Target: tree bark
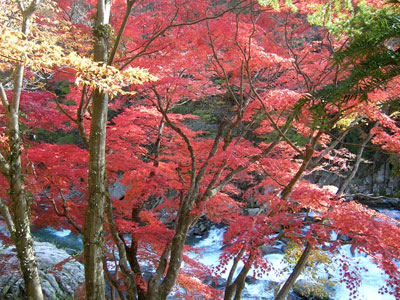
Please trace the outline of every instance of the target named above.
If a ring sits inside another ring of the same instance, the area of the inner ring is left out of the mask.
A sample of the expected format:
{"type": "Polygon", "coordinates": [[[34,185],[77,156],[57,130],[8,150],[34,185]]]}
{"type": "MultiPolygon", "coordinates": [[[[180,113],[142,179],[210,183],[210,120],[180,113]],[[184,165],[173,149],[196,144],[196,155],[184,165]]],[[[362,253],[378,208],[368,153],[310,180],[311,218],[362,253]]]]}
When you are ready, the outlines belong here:
{"type": "Polygon", "coordinates": [[[311,245],[307,242],[305,249],[303,252],[291,274],[285,283],[279,291],[275,298],[275,300],[282,300],[286,299],[286,298],[297,279],[303,270],[305,266],[312,249],[311,245]]]}
{"type": "Polygon", "coordinates": [[[340,187],[336,194],[338,196],[336,197],[341,197],[345,190],[351,182],[356,174],[358,170],[359,166],[361,162],[363,152],[368,142],[373,138],[373,134],[369,133],[360,146],[357,153],[355,162],[353,167],[352,170],[343,183],[340,187]]]}
{"type": "MultiPolygon", "coordinates": [[[[92,107],[92,117],[90,129],[89,152],[89,195],[88,206],[85,218],[84,234],[83,234],[86,294],[87,300],[98,300],[105,299],[105,285],[103,265],[103,248],[104,242],[103,229],[106,195],[105,156],[106,130],[108,99],[108,95],[97,89],[93,92],[92,107]]],[[[97,5],[97,9],[96,22],[93,31],[95,41],[94,48],[94,60],[99,63],[106,63],[108,51],[109,25],[110,8],[111,4],[108,0],[98,0],[97,5]]]]}
{"type": "Polygon", "coordinates": [[[234,282],[226,286],[224,296],[224,300],[232,300],[232,299],[236,300],[240,300],[242,296],[243,291],[245,287],[245,280],[247,275],[251,268],[247,266],[244,266],[241,270],[239,274],[236,278],[234,282]]]}
{"type": "MultiPolygon", "coordinates": [[[[6,220],[11,237],[16,247],[17,256],[19,260],[28,299],[42,300],[43,296],[41,284],[39,276],[37,263],[34,251],[34,241],[30,229],[31,222],[30,219],[30,202],[25,190],[24,177],[21,162],[21,141],[19,123],[19,107],[22,89],[25,66],[19,63],[14,70],[13,81],[13,92],[12,103],[8,103],[6,96],[2,87],[2,100],[8,115],[8,129],[10,153],[8,164],[3,158],[0,162],[2,174],[9,179],[9,195],[11,199],[11,214],[6,206],[2,204],[0,211],[6,220]]],[[[39,1],[33,0],[28,7],[25,8],[22,2],[19,3],[21,12],[23,17],[22,32],[27,37],[31,28],[30,24],[32,16],[35,11],[39,1]]]]}

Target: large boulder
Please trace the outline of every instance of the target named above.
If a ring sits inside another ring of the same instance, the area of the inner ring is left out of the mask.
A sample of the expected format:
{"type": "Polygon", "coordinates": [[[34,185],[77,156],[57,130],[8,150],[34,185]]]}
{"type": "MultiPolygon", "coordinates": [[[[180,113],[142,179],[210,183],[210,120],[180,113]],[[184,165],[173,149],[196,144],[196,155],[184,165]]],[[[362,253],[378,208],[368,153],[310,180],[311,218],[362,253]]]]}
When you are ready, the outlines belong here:
{"type": "MultiPolygon", "coordinates": [[[[74,296],[77,289],[84,281],[84,269],[82,264],[63,250],[58,248],[50,243],[35,242],[34,246],[39,268],[39,275],[42,283],[42,287],[45,299],[70,299],[74,296]]],[[[22,279],[22,275],[19,269],[19,263],[16,255],[14,246],[3,246],[0,242],[0,265],[2,265],[0,272],[0,299],[24,299],[25,295],[25,290],[24,283],[22,279]]]]}

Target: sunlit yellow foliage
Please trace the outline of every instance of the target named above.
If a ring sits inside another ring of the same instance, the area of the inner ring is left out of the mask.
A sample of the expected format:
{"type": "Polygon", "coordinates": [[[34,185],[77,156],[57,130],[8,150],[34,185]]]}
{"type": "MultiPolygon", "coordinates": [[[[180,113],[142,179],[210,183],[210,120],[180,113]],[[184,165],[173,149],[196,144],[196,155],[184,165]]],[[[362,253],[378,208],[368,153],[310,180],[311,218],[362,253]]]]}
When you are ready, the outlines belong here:
{"type": "MultiPolygon", "coordinates": [[[[329,275],[333,272],[332,262],[328,254],[318,249],[314,249],[316,250],[312,250],[307,260],[306,267],[302,273],[307,279],[307,281],[311,283],[307,285],[302,285],[301,289],[304,293],[304,296],[311,295],[315,297],[323,298],[328,296],[326,288],[327,285],[332,285],[335,283],[328,279],[329,275]],[[321,268],[323,268],[327,277],[323,278],[320,276],[321,272],[321,268]]],[[[293,269],[303,252],[304,248],[298,245],[297,243],[289,242],[287,249],[285,252],[284,260],[289,264],[289,270],[293,269]]]]}
{"type": "Polygon", "coordinates": [[[354,121],[357,117],[357,114],[352,114],[346,117],[347,118],[342,118],[338,120],[338,121],[334,126],[334,128],[345,129],[347,129],[354,121]]]}
{"type": "MultiPolygon", "coordinates": [[[[122,71],[112,66],[95,63],[92,58],[84,56],[85,51],[78,53],[73,48],[83,49],[85,41],[80,44],[68,36],[68,21],[59,22],[46,17],[45,19],[41,18],[40,26],[32,26],[32,30],[29,36],[25,36],[21,33],[17,23],[22,21],[14,2],[9,2],[7,7],[10,7],[9,11],[5,10],[0,12],[0,20],[3,21],[0,26],[0,71],[12,70],[16,64],[23,64],[32,72],[42,72],[51,73],[57,71],[67,70],[74,73],[76,84],[88,86],[92,88],[97,88],[104,92],[112,94],[118,93],[125,94],[131,93],[122,88],[132,85],[137,85],[147,81],[156,81],[155,77],[150,75],[146,70],[139,68],[128,68],[122,71]],[[9,18],[13,19],[8,22],[9,18]]],[[[52,5],[48,4],[46,8],[46,15],[52,16],[51,10],[55,14],[56,8],[52,5]]]]}
{"type": "Polygon", "coordinates": [[[394,112],[389,116],[393,119],[396,119],[400,117],[400,111],[396,111],[394,112]]]}

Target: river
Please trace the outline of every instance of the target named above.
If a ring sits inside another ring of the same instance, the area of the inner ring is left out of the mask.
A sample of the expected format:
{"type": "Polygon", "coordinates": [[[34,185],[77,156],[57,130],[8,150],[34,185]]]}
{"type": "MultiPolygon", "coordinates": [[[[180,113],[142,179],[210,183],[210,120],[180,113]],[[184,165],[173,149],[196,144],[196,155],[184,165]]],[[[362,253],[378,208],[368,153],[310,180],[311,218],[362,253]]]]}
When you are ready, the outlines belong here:
{"type": "MultiPolygon", "coordinates": [[[[337,282],[333,288],[335,295],[329,295],[331,299],[339,300],[350,299],[381,300],[395,300],[394,296],[386,294],[385,295],[379,294],[379,290],[385,283],[387,277],[367,255],[358,253],[352,254],[350,250],[350,245],[344,245],[336,254],[329,254],[332,263],[328,265],[332,282],[337,282]],[[340,282],[340,278],[341,259],[348,261],[350,270],[358,273],[361,279],[357,294],[351,297],[349,290],[344,282],[340,282]]],[[[254,281],[254,284],[247,284],[243,296],[242,300],[250,300],[273,299],[273,291],[269,282],[271,281],[278,282],[282,282],[289,276],[289,272],[284,270],[287,265],[282,254],[272,254],[265,256],[272,266],[273,270],[254,281]]],[[[207,266],[212,267],[217,265],[219,256],[222,252],[222,244],[224,229],[215,227],[210,230],[208,237],[202,240],[194,246],[204,249],[198,259],[207,266]]],[[[321,265],[318,271],[318,275],[322,278],[328,277],[326,269],[321,265]]],[[[310,280],[302,275],[298,279],[310,280]]],[[[223,273],[222,277],[227,278],[227,273],[223,273]]],[[[399,212],[396,212],[396,216],[400,216],[399,212]]],[[[252,276],[252,270],[248,273],[252,276]]],[[[192,257],[197,256],[193,253],[192,257]]]]}
{"type": "MultiPolygon", "coordinates": [[[[350,250],[350,245],[345,245],[334,254],[329,253],[332,262],[327,267],[322,265],[317,267],[318,276],[322,278],[329,278],[330,282],[335,282],[335,284],[331,289],[330,298],[336,300],[352,299],[377,300],[395,300],[394,296],[380,294],[379,290],[385,283],[386,276],[367,255],[358,253],[352,254],[350,250]],[[342,259],[349,263],[349,269],[357,273],[360,279],[361,279],[357,294],[351,296],[349,290],[346,286],[346,282],[341,282],[340,272],[342,259]]],[[[273,290],[271,282],[283,282],[289,275],[289,271],[284,268],[288,266],[284,259],[283,254],[270,254],[265,257],[272,266],[272,270],[264,275],[248,282],[242,298],[244,300],[266,300],[273,299],[273,290]]],[[[197,240],[192,246],[200,249],[199,254],[191,253],[190,257],[195,259],[212,268],[219,264],[219,257],[222,252],[222,241],[225,228],[216,227],[212,227],[205,238],[197,240]]],[[[50,228],[34,232],[35,236],[41,240],[55,242],[59,247],[66,248],[72,254],[81,249],[81,242],[79,237],[73,234],[68,230],[59,231],[50,228]]],[[[400,211],[383,210],[381,211],[395,218],[400,219],[400,211]]],[[[299,280],[311,280],[304,275],[301,275],[299,280]]],[[[221,274],[221,278],[227,278],[227,272],[221,274]]],[[[251,270],[248,275],[253,275],[251,270]]],[[[174,299],[173,295],[170,299],[174,299]]]]}

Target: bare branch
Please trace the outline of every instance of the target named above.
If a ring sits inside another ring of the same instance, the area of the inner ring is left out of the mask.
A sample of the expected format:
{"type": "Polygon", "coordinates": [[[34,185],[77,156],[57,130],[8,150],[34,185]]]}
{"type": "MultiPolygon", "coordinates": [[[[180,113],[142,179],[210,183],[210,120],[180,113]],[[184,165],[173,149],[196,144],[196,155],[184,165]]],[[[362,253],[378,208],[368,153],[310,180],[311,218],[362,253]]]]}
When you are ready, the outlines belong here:
{"type": "Polygon", "coordinates": [[[54,96],[55,102],[57,106],[66,117],[67,115],[67,118],[71,120],[73,123],[77,123],[77,120],[72,117],[60,104],[60,102],[58,100],[56,95],[54,93],[54,96]]]}
{"type": "Polygon", "coordinates": [[[58,216],[66,218],[68,223],[79,233],[82,234],[82,230],[70,216],[68,210],[67,205],[67,201],[63,196],[61,191],[60,190],[60,195],[63,201],[62,207],[63,209],[62,213],[58,208],[56,204],[54,199],[51,198],[46,195],[46,196],[52,204],[55,211],[58,216]]]}
{"type": "Polygon", "coordinates": [[[224,163],[217,172],[214,173],[213,177],[207,187],[206,191],[204,192],[203,197],[199,200],[200,202],[205,201],[207,201],[209,196],[207,196],[212,194],[211,190],[212,191],[217,181],[218,181],[226,167],[226,163],[224,163]]]}
{"type": "Polygon", "coordinates": [[[208,189],[206,193],[205,192],[202,198],[201,201],[207,201],[221,191],[237,174],[246,169],[246,167],[244,166],[239,166],[239,167],[229,173],[218,185],[210,189],[208,189]]]}
{"type": "Polygon", "coordinates": [[[6,222],[7,226],[8,229],[12,237],[13,235],[14,237],[15,227],[15,226],[11,215],[7,206],[3,202],[1,198],[0,201],[0,213],[4,218],[6,222]]]}
{"type": "Polygon", "coordinates": [[[284,33],[285,41],[286,45],[289,50],[289,52],[293,58],[294,59],[292,64],[296,71],[296,72],[302,76],[306,86],[307,91],[310,92],[313,86],[313,84],[311,78],[301,69],[299,60],[299,56],[294,51],[292,46],[289,41],[287,28],[288,18],[286,18],[285,27],[285,35],[284,33]]]}
{"type": "Polygon", "coordinates": [[[126,287],[127,292],[127,296],[129,300],[137,299],[135,295],[137,290],[136,287],[136,281],[135,274],[131,270],[128,263],[127,255],[124,241],[119,236],[117,227],[115,221],[113,217],[112,200],[108,192],[106,192],[107,196],[106,210],[106,214],[108,222],[110,232],[114,242],[117,246],[119,254],[119,264],[123,275],[123,279],[126,287]]]}
{"type": "Polygon", "coordinates": [[[160,95],[154,87],[153,89],[152,89],[156,96],[158,105],[157,104],[157,108],[161,114],[162,114],[166,121],[169,126],[182,137],[182,138],[186,144],[191,158],[191,181],[189,194],[194,191],[195,184],[196,180],[197,167],[196,156],[194,150],[190,141],[186,134],[177,126],[169,119],[167,112],[163,109],[161,101],[161,97],[160,95]]]}
{"type": "Polygon", "coordinates": [[[241,7],[239,6],[245,2],[246,1],[241,1],[234,5],[234,6],[219,13],[213,16],[206,17],[192,21],[188,22],[183,22],[174,24],[173,21],[174,22],[177,16],[178,10],[177,10],[170,23],[170,24],[163,28],[153,34],[143,46],[142,50],[141,50],[129,59],[128,60],[120,69],[124,69],[127,66],[138,57],[142,55],[146,54],[146,52],[149,47],[153,42],[156,39],[167,31],[172,28],[184,26],[189,26],[197,24],[205,21],[210,20],[216,19],[224,15],[229,12],[237,9],[241,7]]]}
{"type": "Polygon", "coordinates": [[[206,23],[207,27],[210,44],[214,59],[222,71],[223,73],[225,82],[228,90],[230,94],[234,100],[237,105],[240,106],[240,104],[232,89],[229,84],[228,76],[219,58],[215,48],[213,38],[212,40],[210,29],[208,23],[206,23]]]}
{"type": "Polygon", "coordinates": [[[0,84],[0,96],[2,103],[2,104],[4,107],[6,112],[8,113],[9,111],[9,104],[7,96],[3,86],[1,82],[0,84]]]}
{"type": "MultiPolygon", "coordinates": [[[[121,300],[125,300],[126,299],[124,295],[119,286],[119,284],[116,278],[113,277],[107,266],[107,262],[105,257],[103,257],[103,268],[105,276],[108,281],[112,287],[116,289],[119,296],[121,300]]],[[[112,295],[111,294],[112,300],[114,296],[115,298],[114,291],[111,291],[112,295]]],[[[118,272],[115,272],[115,274],[118,274],[118,272]]]]}
{"type": "Polygon", "coordinates": [[[196,186],[195,190],[196,192],[199,190],[201,181],[202,181],[207,167],[211,158],[214,157],[218,149],[218,146],[222,137],[224,129],[227,123],[223,121],[219,126],[217,134],[214,140],[213,146],[212,147],[206,160],[203,164],[199,171],[199,172],[196,178],[196,186]]]}
{"type": "Polygon", "coordinates": [[[89,149],[89,140],[84,124],[83,119],[84,121],[84,115],[87,110],[88,107],[90,102],[90,98],[86,96],[87,89],[85,84],[82,89],[80,103],[77,112],[77,118],[76,123],[78,127],[80,135],[87,149],[89,149]],[[85,101],[85,98],[89,100],[85,101]]]}
{"type": "Polygon", "coordinates": [[[251,89],[258,100],[262,106],[267,118],[271,123],[274,128],[284,140],[297,152],[303,157],[305,157],[305,153],[299,149],[296,145],[289,140],[286,135],[279,127],[275,122],[272,117],[267,110],[267,109],[264,103],[254,87],[253,83],[250,80],[250,85],[251,89]]]}
{"type": "Polygon", "coordinates": [[[287,200],[292,192],[293,189],[297,183],[303,175],[307,168],[312,158],[317,142],[319,138],[322,134],[323,133],[322,131],[318,131],[316,135],[313,138],[311,143],[307,145],[306,144],[306,148],[305,153],[303,157],[303,161],[300,167],[293,178],[290,181],[282,191],[281,195],[281,199],[283,200],[287,200]]]}
{"type": "MultiPolygon", "coordinates": [[[[360,148],[359,148],[357,153],[355,162],[353,167],[350,173],[340,187],[336,194],[338,196],[336,197],[341,197],[344,191],[350,183],[356,174],[360,165],[363,152],[367,143],[374,137],[374,134],[370,133],[369,133],[363,141],[360,148]]],[[[375,122],[374,127],[379,126],[379,122],[375,122]]]]}
{"type": "Polygon", "coordinates": [[[341,143],[350,130],[351,130],[355,128],[360,125],[358,124],[357,126],[357,124],[361,119],[362,118],[358,118],[352,122],[341,134],[341,135],[334,140],[321,154],[310,162],[309,167],[311,169],[315,167],[316,167],[323,157],[329,153],[340,143],[341,143]]]}
{"type": "Polygon", "coordinates": [[[136,1],[137,0],[128,0],[127,2],[127,6],[123,20],[121,25],[118,31],[117,36],[115,40],[114,44],[109,56],[107,64],[111,66],[115,57],[116,52],[119,46],[122,35],[124,31],[130,14],[133,6],[136,1]]]}
{"type": "Polygon", "coordinates": [[[9,164],[5,159],[1,153],[0,154],[0,171],[3,176],[7,177],[9,176],[10,168],[9,164]]]}

